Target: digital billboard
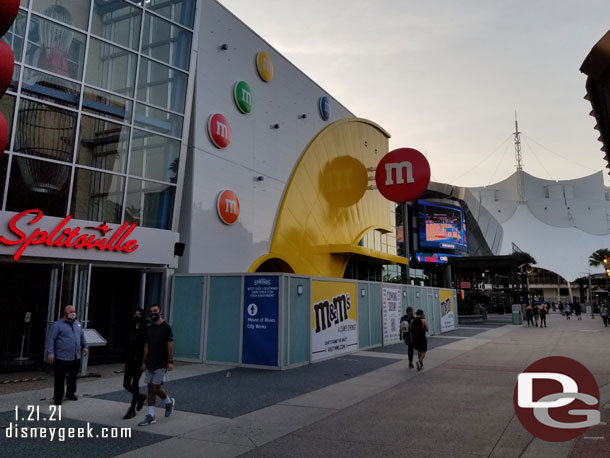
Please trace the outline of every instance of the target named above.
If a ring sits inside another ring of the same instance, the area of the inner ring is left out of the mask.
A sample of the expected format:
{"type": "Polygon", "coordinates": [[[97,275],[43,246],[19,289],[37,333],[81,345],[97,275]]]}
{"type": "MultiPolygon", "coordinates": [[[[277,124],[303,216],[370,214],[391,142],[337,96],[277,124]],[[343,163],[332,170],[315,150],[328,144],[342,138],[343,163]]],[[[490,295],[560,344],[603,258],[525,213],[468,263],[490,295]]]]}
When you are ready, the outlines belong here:
{"type": "Polygon", "coordinates": [[[420,201],[418,206],[419,228],[419,244],[421,249],[441,249],[446,250],[467,251],[466,227],[464,211],[458,207],[449,206],[420,201]]]}
{"type": "Polygon", "coordinates": [[[418,262],[442,263],[448,263],[448,257],[459,257],[459,255],[452,254],[438,253],[429,253],[417,252],[415,255],[415,260],[418,262]]]}

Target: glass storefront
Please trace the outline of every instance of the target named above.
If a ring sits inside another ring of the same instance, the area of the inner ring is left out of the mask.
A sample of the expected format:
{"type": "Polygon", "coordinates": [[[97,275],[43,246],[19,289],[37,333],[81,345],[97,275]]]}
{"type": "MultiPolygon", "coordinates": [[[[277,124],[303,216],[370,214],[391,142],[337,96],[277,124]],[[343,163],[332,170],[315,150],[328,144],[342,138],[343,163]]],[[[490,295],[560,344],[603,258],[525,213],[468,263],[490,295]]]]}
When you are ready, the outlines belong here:
{"type": "MultiPolygon", "coordinates": [[[[10,31],[1,38],[11,46],[15,55],[15,67],[9,91],[0,99],[0,111],[7,120],[10,136],[6,150],[0,159],[0,211],[19,212],[30,209],[41,209],[45,215],[62,218],[68,215],[80,220],[120,224],[128,222],[149,228],[172,230],[180,152],[185,132],[189,75],[196,0],[22,0],[17,18],[10,31]]],[[[30,259],[17,262],[0,262],[0,272],[4,277],[5,293],[0,298],[8,317],[0,327],[0,369],[15,365],[25,341],[24,353],[31,363],[42,364],[46,332],[67,303],[75,305],[81,322],[104,336],[109,345],[93,352],[93,359],[115,360],[124,347],[124,330],[129,325],[133,308],[165,303],[168,271],[162,266],[91,263],[85,259],[71,262],[61,259],[30,259]],[[24,317],[27,312],[32,319],[26,323],[24,317]]]]}
{"type": "Polygon", "coordinates": [[[11,139],[0,165],[1,210],[16,211],[38,207],[48,215],[60,217],[70,214],[79,219],[120,223],[129,221],[145,227],[171,229],[181,142],[184,131],[195,0],[132,1],[66,0],[32,0],[23,2],[14,26],[2,39],[11,45],[15,54],[15,70],[11,87],[0,103],[0,111],[8,121],[11,139]]]}

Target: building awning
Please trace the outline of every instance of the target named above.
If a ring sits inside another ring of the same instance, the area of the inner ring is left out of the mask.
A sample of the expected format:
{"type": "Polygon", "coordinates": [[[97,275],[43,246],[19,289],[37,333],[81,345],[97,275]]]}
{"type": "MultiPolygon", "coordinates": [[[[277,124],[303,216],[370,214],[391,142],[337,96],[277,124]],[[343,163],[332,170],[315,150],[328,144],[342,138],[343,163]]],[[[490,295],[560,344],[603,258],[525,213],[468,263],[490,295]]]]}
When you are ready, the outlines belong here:
{"type": "Polygon", "coordinates": [[[345,244],[333,244],[328,245],[330,254],[347,255],[354,255],[357,257],[361,257],[365,258],[369,261],[385,264],[390,263],[408,265],[408,259],[404,257],[369,249],[359,245],[345,244]]]}

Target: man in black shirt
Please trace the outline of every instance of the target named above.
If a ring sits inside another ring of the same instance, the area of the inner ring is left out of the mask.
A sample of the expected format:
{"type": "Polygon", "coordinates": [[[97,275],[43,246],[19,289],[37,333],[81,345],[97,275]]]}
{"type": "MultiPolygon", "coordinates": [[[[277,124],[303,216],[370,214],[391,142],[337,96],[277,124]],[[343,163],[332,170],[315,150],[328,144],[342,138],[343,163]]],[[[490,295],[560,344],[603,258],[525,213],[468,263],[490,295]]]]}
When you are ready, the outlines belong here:
{"type": "Polygon", "coordinates": [[[411,322],[414,318],[413,312],[413,308],[409,306],[406,310],[406,314],[402,316],[400,320],[401,326],[401,336],[405,343],[408,347],[408,352],[409,368],[413,368],[414,348],[410,333],[410,326],[411,322]]]}
{"type": "Polygon", "coordinates": [[[173,411],[175,404],[175,399],[169,397],[165,391],[160,387],[164,382],[164,377],[167,371],[173,370],[173,359],[174,355],[173,346],[173,336],[171,326],[167,324],[161,315],[161,309],[159,305],[152,305],[149,313],[152,323],[147,329],[147,339],[144,349],[142,370],[145,371],[145,381],[148,385],[148,413],[142,421],[137,425],[142,426],[156,423],[155,414],[155,407],[156,395],[165,401],[165,417],[169,417],[173,411]]]}

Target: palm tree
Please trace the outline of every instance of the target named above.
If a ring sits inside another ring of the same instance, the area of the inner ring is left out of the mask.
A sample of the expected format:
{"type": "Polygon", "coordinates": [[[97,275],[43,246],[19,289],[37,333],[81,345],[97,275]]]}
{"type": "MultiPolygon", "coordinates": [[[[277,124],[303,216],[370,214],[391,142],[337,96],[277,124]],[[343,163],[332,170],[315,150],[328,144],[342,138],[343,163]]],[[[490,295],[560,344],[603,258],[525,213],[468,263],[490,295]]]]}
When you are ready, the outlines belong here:
{"type": "Polygon", "coordinates": [[[589,256],[589,266],[593,267],[597,267],[601,265],[605,265],[604,261],[606,258],[610,258],[610,249],[604,248],[597,250],[589,256]]]}

